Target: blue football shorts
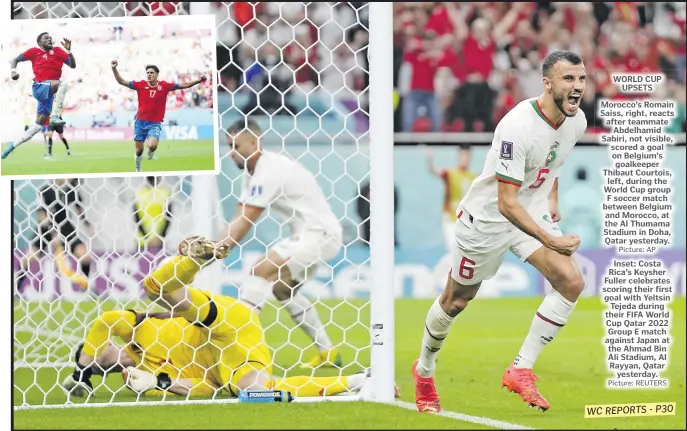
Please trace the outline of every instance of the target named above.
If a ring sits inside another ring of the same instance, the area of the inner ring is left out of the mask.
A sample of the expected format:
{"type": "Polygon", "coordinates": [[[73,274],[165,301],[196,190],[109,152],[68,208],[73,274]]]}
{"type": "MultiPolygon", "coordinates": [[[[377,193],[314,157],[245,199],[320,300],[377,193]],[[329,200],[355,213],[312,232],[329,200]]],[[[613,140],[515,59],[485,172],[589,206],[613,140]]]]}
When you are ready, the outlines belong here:
{"type": "Polygon", "coordinates": [[[34,98],[38,101],[37,108],[37,115],[47,115],[51,114],[54,97],[50,90],[50,81],[45,81],[43,82],[33,82],[32,87],[32,91],[34,98]]]}
{"type": "Polygon", "coordinates": [[[135,120],[134,127],[134,140],[138,142],[144,141],[148,138],[155,138],[159,140],[161,132],[161,122],[152,122],[144,120],[135,120]]]}

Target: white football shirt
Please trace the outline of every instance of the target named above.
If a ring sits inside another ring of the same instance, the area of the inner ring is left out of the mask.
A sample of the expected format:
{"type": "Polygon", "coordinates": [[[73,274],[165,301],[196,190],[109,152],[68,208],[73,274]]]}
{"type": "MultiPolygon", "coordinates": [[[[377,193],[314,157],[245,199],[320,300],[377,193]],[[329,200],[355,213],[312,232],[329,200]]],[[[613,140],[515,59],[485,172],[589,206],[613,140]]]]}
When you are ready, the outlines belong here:
{"type": "Polygon", "coordinates": [[[519,186],[518,198],[528,212],[546,211],[549,194],[563,164],[586,129],[588,123],[581,108],[574,117],[566,117],[562,123],[557,126],[550,121],[541,110],[536,98],[530,98],[519,103],[499,122],[495,130],[491,148],[487,156],[482,173],[473,182],[468,192],[459,205],[457,211],[462,207],[475,219],[483,223],[494,223],[493,229],[498,230],[501,224],[505,229],[510,227],[509,222],[498,210],[498,180],[503,181],[519,186]]]}
{"type": "Polygon", "coordinates": [[[240,201],[246,205],[262,208],[268,208],[282,219],[291,230],[292,235],[308,230],[321,230],[334,235],[341,235],[342,229],[338,219],[333,212],[313,174],[296,161],[282,154],[263,150],[256,164],[255,169],[252,176],[244,169],[240,201]]]}

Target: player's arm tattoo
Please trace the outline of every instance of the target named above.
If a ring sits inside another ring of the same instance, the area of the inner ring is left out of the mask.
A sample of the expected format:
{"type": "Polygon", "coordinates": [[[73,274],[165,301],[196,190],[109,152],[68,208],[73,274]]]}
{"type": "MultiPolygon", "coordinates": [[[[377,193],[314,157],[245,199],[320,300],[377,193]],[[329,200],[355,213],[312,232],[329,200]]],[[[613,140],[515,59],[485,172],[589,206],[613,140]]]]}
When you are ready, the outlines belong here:
{"type": "Polygon", "coordinates": [[[498,209],[503,216],[516,227],[523,232],[536,239],[540,242],[545,245],[549,244],[550,237],[532,218],[518,200],[517,186],[499,181],[498,184],[498,209]]]}

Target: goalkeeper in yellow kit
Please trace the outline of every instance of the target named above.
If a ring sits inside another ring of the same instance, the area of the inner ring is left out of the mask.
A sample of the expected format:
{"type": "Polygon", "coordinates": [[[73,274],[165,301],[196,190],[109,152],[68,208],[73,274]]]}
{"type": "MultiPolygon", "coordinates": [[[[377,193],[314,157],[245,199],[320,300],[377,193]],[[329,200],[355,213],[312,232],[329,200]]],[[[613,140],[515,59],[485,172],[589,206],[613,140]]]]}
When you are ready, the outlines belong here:
{"type": "Polygon", "coordinates": [[[272,355],[264,339],[264,332],[258,316],[252,308],[235,299],[202,291],[190,285],[202,267],[215,259],[224,259],[228,253],[228,247],[204,238],[195,237],[182,241],[179,247],[180,255],[165,261],[142,282],[148,298],[172,312],[155,314],[128,310],[106,311],[94,322],[81,349],[77,353],[76,368],[61,384],[65,392],[75,396],[84,396],[94,391],[90,377],[99,370],[110,371],[120,366],[127,386],[135,392],[158,396],[168,392],[179,395],[210,396],[223,390],[236,397],[240,390],[288,390],[295,396],[320,396],[360,390],[369,373],[363,372],[349,376],[333,377],[296,376],[279,379],[272,378],[272,355]],[[127,344],[121,350],[109,341],[116,336],[127,344]]]}

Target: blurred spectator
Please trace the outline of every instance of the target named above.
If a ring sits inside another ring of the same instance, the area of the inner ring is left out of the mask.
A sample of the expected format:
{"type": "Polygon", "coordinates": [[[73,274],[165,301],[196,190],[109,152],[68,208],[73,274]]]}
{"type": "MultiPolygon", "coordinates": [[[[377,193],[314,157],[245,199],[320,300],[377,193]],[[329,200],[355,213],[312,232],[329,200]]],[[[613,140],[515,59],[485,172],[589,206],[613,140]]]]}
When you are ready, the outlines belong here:
{"type": "Polygon", "coordinates": [[[473,181],[478,175],[477,173],[470,171],[471,155],[469,147],[465,147],[461,146],[458,151],[458,157],[455,167],[444,169],[437,169],[434,164],[434,152],[428,149],[427,154],[428,170],[434,175],[442,180],[443,186],[442,217],[442,224],[445,242],[448,251],[452,251],[455,240],[455,234],[456,210],[458,205],[469,189],[473,181]]]}
{"type": "Polygon", "coordinates": [[[134,220],[138,228],[139,244],[139,250],[157,251],[161,250],[163,246],[163,242],[172,220],[172,203],[170,198],[171,192],[168,188],[161,184],[161,177],[156,177],[148,176],[144,184],[137,190],[133,207],[134,220]]]}
{"type": "Polygon", "coordinates": [[[685,4],[676,2],[624,2],[620,3],[598,2],[518,2],[508,3],[486,2],[460,3],[436,2],[395,2],[395,65],[399,69],[394,79],[402,103],[402,131],[493,131],[499,120],[517,103],[541,93],[541,64],[547,54],[556,49],[573,50],[582,56],[588,71],[588,87],[583,108],[589,121],[589,132],[595,132],[601,125],[593,112],[597,98],[623,98],[611,83],[611,72],[634,72],[661,71],[675,83],[669,86],[678,89],[685,85],[685,4]],[[437,116],[442,118],[437,126],[437,116]]]}

